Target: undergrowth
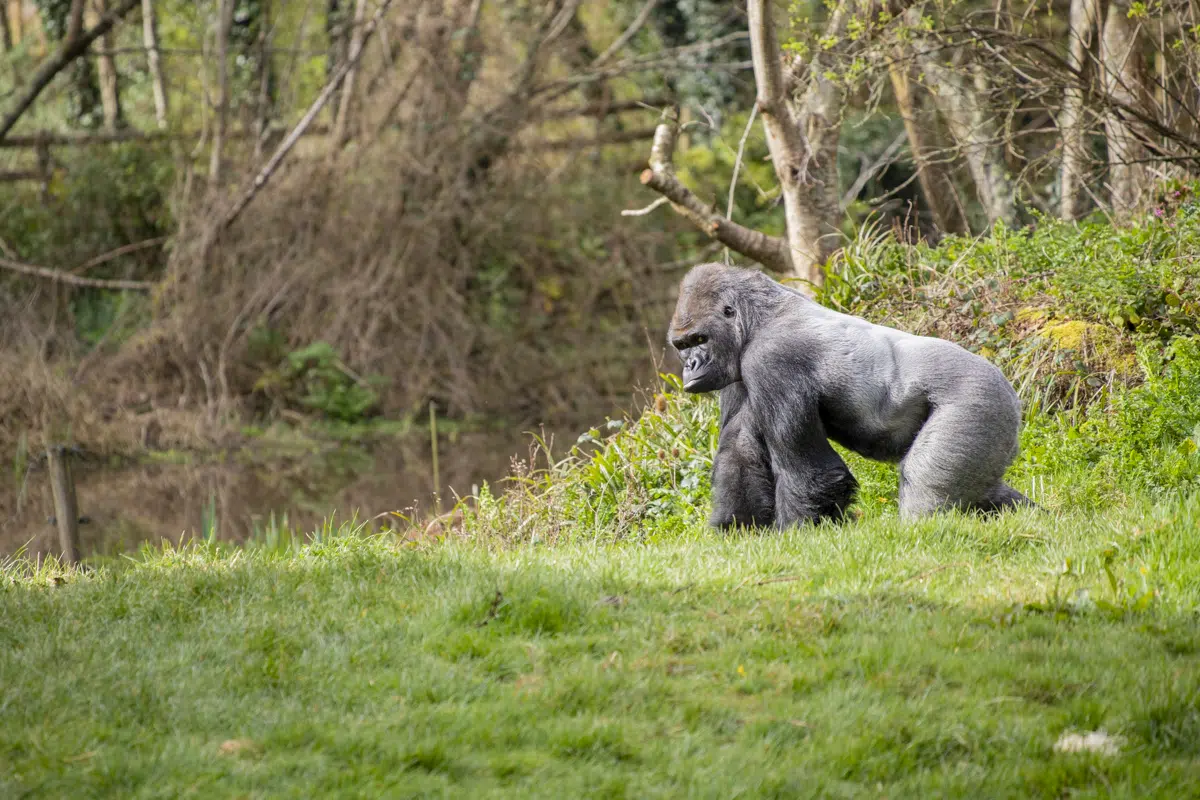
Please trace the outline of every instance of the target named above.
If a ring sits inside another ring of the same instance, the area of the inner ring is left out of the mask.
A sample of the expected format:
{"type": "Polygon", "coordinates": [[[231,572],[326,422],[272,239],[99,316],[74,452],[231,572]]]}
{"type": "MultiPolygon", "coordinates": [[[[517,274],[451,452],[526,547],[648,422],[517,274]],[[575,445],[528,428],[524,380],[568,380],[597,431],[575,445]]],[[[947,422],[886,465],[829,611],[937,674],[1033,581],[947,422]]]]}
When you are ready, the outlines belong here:
{"type": "MultiPolygon", "coordinates": [[[[938,247],[902,245],[886,237],[869,236],[846,250],[821,299],[829,305],[874,321],[955,340],[997,363],[1019,390],[1025,414],[1020,453],[1007,480],[1050,511],[1089,510],[1200,489],[1200,215],[1189,199],[1124,231],[1099,224],[1070,225],[1048,220],[1034,231],[1014,232],[998,226],[989,238],[947,240],[938,247]]],[[[485,489],[466,515],[466,528],[475,535],[507,540],[540,541],[568,538],[648,540],[701,522],[709,505],[709,475],[717,439],[717,400],[683,394],[677,378],[665,374],[652,404],[636,419],[615,420],[586,432],[565,457],[555,458],[548,446],[514,472],[504,497],[485,489]]],[[[897,473],[893,466],[866,460],[839,448],[861,485],[854,515],[866,519],[896,515],[897,473]]]]}

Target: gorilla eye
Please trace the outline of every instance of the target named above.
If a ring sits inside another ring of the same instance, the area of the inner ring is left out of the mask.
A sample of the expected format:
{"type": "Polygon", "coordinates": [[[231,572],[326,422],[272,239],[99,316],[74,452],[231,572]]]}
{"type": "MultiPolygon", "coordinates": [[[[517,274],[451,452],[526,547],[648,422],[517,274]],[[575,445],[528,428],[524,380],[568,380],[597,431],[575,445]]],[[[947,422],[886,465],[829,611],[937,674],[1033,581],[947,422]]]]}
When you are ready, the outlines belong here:
{"type": "Polygon", "coordinates": [[[724,316],[727,317],[733,317],[735,314],[735,310],[732,306],[726,305],[723,310],[724,316]]]}

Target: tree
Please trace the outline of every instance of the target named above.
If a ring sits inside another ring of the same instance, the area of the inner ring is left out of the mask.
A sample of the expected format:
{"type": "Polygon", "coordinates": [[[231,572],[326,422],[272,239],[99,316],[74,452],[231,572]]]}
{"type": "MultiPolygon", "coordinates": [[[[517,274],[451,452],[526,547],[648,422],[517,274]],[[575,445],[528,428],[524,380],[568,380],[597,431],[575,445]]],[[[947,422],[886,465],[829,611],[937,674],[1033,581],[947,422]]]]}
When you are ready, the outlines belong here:
{"type": "Polygon", "coordinates": [[[807,61],[799,54],[786,59],[780,47],[769,0],[750,0],[747,5],[749,36],[757,94],[756,109],[761,116],[774,169],[778,178],[785,210],[786,238],[768,236],[720,218],[675,177],[671,161],[678,132],[678,113],[664,113],[642,182],[667,197],[677,210],[728,247],[784,275],[801,279],[807,292],[823,283],[823,266],[837,246],[842,215],[837,170],[837,150],[843,98],[839,84],[830,74],[852,12],[848,0],[831,10],[824,37],[835,45],[817,49],[807,61]]]}

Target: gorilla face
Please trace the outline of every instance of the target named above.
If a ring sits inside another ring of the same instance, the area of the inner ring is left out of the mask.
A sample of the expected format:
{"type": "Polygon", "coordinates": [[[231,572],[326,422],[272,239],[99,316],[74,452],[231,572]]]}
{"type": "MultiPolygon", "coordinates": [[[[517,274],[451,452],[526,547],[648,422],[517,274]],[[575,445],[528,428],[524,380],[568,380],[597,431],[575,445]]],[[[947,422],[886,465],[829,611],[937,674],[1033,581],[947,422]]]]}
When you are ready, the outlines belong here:
{"type": "Polygon", "coordinates": [[[669,332],[669,343],[676,348],[683,366],[683,389],[691,394],[717,391],[740,380],[740,357],[743,337],[739,320],[741,313],[735,297],[721,288],[722,267],[714,264],[711,271],[705,265],[693,270],[684,281],[669,332]]]}

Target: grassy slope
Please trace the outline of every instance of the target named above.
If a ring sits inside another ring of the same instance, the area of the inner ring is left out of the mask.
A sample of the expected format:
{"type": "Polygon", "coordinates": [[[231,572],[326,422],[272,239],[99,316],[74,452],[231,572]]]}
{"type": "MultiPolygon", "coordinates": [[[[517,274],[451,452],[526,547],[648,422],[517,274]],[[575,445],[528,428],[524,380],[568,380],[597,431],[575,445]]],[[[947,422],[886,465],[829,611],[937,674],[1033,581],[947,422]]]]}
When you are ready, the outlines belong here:
{"type": "Polygon", "coordinates": [[[506,498],[485,494],[464,521],[473,541],[412,545],[344,530],[303,546],[272,538],[243,549],[198,545],[66,574],[16,561],[0,565],[0,796],[362,796],[430,794],[536,796],[1058,796],[1063,794],[1183,797],[1200,778],[1200,363],[1195,317],[1200,301],[1200,214],[1185,207],[1175,217],[1117,233],[1047,224],[1029,239],[1002,233],[972,246],[976,261],[963,260],[961,241],[931,252],[884,246],[854,253],[828,301],[868,317],[937,330],[992,352],[1034,401],[1012,481],[1048,508],[987,521],[951,515],[904,527],[895,517],[895,469],[849,459],[863,486],[854,522],[781,534],[718,536],[704,529],[716,403],[665,393],[637,424],[589,433],[586,446],[539,473],[521,472],[506,498]],[[1064,732],[1102,729],[1126,738],[1119,755],[1058,753],[1053,745],[1064,732]],[[1077,254],[1099,237],[1105,241],[1081,267],[1077,254]]]}
{"type": "Polygon", "coordinates": [[[907,527],[887,518],[772,536],[715,537],[699,529],[641,544],[521,546],[490,552],[477,545],[400,545],[391,537],[335,536],[297,550],[222,550],[200,546],[57,583],[50,571],[6,583],[0,599],[0,796],[315,796],[469,792],[515,796],[701,796],[766,795],[905,796],[986,791],[988,796],[1058,795],[1069,789],[1134,796],[1185,796],[1200,778],[1200,670],[1195,666],[1200,643],[1200,502],[1053,519],[1021,513],[992,523],[952,516],[907,527]],[[1128,737],[1121,756],[1069,755],[1052,751],[1063,731],[1099,728],[1128,737]],[[1117,592],[1101,566],[1109,548],[1117,592]]]}

